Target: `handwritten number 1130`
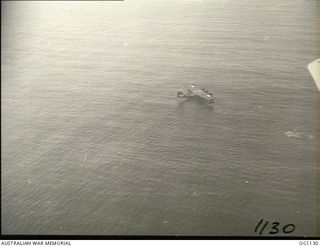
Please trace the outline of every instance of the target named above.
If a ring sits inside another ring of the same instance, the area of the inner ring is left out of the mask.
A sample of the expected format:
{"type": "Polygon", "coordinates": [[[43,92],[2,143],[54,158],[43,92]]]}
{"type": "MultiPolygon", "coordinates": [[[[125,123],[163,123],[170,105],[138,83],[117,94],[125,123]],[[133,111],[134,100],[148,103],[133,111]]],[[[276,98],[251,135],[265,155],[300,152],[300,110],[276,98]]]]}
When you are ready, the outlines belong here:
{"type": "Polygon", "coordinates": [[[259,235],[261,235],[263,234],[265,229],[268,230],[269,228],[269,232],[268,233],[272,235],[275,234],[282,233],[282,232],[286,234],[292,233],[295,229],[295,225],[293,224],[288,224],[281,227],[279,222],[274,222],[264,221],[264,219],[261,219],[258,223],[255,229],[255,233],[259,233],[259,235]]]}

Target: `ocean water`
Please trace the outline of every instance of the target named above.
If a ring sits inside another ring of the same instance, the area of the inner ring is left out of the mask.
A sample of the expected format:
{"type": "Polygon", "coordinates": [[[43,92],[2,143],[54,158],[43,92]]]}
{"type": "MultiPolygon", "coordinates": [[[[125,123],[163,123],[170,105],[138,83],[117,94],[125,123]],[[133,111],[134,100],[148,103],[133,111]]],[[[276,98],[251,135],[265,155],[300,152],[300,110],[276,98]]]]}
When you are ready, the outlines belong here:
{"type": "MultiPolygon", "coordinates": [[[[255,229],[260,219],[280,222],[280,231],[275,235],[298,236],[316,234],[316,157],[317,100],[319,93],[306,66],[319,56],[316,10],[317,0],[288,0],[136,1],[120,2],[67,2],[2,2],[1,78],[2,82],[2,137],[2,185],[2,234],[162,235],[259,236],[255,229]],[[211,89],[216,102],[209,106],[191,100],[177,99],[176,92],[180,89],[186,90],[191,83],[211,89]],[[293,223],[296,229],[291,233],[283,233],[282,227],[293,223]]],[[[263,236],[269,236],[270,229],[263,232],[263,236]]]]}

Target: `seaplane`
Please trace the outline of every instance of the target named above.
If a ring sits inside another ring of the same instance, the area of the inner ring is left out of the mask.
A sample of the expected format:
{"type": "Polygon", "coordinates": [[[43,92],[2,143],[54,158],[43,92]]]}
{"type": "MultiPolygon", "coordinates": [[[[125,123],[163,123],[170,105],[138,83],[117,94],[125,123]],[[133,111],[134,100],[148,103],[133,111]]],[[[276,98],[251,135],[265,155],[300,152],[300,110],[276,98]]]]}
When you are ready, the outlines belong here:
{"type": "Polygon", "coordinates": [[[213,94],[211,93],[207,90],[203,88],[198,88],[198,87],[194,85],[190,85],[190,86],[188,89],[186,94],[181,90],[177,91],[177,98],[194,98],[198,100],[202,101],[208,104],[210,104],[214,103],[214,101],[213,94]]]}

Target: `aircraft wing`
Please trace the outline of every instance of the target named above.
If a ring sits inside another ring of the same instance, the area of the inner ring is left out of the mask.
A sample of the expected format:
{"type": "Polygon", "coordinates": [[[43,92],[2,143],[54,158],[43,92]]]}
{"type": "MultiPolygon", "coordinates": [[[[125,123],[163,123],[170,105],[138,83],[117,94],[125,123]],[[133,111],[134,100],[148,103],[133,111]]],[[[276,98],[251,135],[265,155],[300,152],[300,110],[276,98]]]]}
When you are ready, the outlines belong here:
{"type": "Polygon", "coordinates": [[[308,65],[308,69],[312,76],[317,86],[319,91],[320,91],[320,58],[312,62],[308,65]]]}

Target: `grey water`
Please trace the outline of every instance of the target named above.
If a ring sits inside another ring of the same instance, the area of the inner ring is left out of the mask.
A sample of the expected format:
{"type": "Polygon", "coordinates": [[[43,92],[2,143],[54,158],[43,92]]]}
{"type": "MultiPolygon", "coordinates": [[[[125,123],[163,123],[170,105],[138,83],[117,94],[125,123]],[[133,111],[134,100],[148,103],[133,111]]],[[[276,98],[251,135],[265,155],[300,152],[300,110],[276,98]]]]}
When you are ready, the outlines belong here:
{"type": "MultiPolygon", "coordinates": [[[[2,194],[1,198],[2,234],[105,235],[260,236],[254,229],[261,219],[281,223],[277,235],[294,236],[311,236],[316,234],[317,213],[316,202],[317,187],[316,180],[317,106],[319,93],[306,66],[319,56],[319,36],[316,0],[283,0],[129,1],[120,2],[32,1],[2,2],[1,77],[1,133],[2,153],[1,180],[2,194]],[[191,83],[212,91],[216,102],[211,107],[192,100],[176,99],[178,89],[186,90],[191,83]],[[282,227],[294,223],[295,229],[290,233],[283,233],[282,227]]],[[[270,228],[261,235],[269,236],[270,228]]]]}

